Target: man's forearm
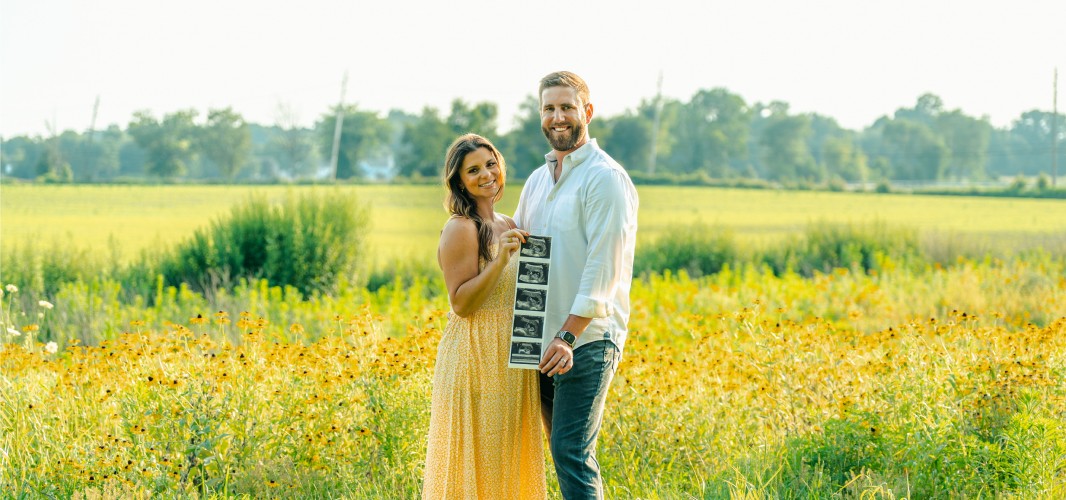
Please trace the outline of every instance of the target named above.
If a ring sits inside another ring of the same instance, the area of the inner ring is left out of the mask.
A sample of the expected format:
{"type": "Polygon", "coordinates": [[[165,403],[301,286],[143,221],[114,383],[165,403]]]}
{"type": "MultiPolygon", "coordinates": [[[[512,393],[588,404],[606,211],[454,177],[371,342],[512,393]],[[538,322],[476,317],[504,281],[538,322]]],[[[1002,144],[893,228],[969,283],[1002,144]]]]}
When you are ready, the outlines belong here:
{"type": "Polygon", "coordinates": [[[570,314],[565,321],[561,329],[562,330],[568,331],[575,335],[575,337],[580,337],[580,336],[591,322],[593,318],[589,318],[572,314],[570,314]]]}

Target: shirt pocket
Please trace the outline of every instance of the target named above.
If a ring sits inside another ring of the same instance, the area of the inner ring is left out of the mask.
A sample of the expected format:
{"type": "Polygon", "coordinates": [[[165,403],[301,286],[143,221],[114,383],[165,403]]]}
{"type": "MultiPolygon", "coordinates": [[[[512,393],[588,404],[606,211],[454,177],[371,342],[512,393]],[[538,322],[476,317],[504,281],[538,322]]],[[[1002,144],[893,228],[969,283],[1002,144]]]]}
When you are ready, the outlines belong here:
{"type": "Polygon", "coordinates": [[[561,195],[556,198],[555,206],[551,222],[552,227],[557,231],[561,233],[568,233],[583,232],[584,226],[584,220],[583,206],[579,197],[572,194],[570,195],[561,195]]]}

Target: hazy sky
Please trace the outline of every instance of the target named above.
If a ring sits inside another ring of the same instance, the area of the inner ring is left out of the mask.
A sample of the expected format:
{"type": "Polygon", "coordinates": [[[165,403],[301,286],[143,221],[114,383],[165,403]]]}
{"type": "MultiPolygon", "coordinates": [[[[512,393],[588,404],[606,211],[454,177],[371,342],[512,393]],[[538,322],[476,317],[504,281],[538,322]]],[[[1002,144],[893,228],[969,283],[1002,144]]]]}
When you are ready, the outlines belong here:
{"type": "Polygon", "coordinates": [[[267,125],[277,122],[279,105],[293,109],[302,124],[310,125],[339,100],[342,75],[348,71],[347,101],[384,114],[393,107],[417,114],[425,105],[447,110],[452,99],[496,102],[499,107],[501,132],[511,128],[520,101],[536,92],[538,78],[559,68],[575,71],[589,82],[598,115],[616,116],[654,94],[660,70],[664,95],[687,101],[699,88],[725,87],[750,103],[783,100],[796,112],[816,112],[836,118],[845,127],[859,129],[930,91],[942,97],[946,107],[989,118],[995,126],[1005,126],[1027,109],[1051,110],[1053,69],[1066,81],[1066,0],[912,0],[871,2],[835,0],[780,1],[748,0],[513,2],[505,0],[471,1],[181,0],[0,0],[0,136],[47,134],[46,122],[55,122],[60,130],[89,128],[94,100],[99,96],[98,129],[114,122],[125,127],[135,110],[149,109],[159,116],[179,109],[233,107],[251,122],[267,125]]]}

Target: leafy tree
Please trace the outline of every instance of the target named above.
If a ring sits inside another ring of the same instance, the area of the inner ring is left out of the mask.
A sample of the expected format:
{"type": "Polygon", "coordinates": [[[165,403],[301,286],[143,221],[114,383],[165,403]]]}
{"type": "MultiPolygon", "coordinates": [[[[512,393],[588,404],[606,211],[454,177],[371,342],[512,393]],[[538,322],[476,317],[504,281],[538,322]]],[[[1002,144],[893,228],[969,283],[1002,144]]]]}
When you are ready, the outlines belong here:
{"type": "MultiPolygon", "coordinates": [[[[359,164],[383,153],[384,146],[388,143],[391,133],[387,123],[375,112],[361,111],[354,105],[347,105],[342,108],[343,117],[336,175],[336,179],[346,179],[361,175],[359,164]]],[[[316,125],[320,148],[324,157],[331,157],[335,123],[337,112],[335,111],[323,115],[316,125]]]]}
{"type": "Polygon", "coordinates": [[[604,144],[609,147],[611,156],[626,168],[630,169],[646,171],[653,139],[652,124],[639,115],[628,113],[610,120],[610,140],[604,144]]]}
{"type": "Polygon", "coordinates": [[[854,141],[851,135],[835,135],[826,138],[822,143],[821,158],[829,176],[837,176],[845,181],[854,182],[866,182],[868,178],[867,157],[854,141]]]}
{"type": "Polygon", "coordinates": [[[260,174],[268,178],[277,178],[287,176],[294,178],[309,178],[314,176],[319,157],[316,147],[314,130],[301,127],[298,112],[287,103],[278,103],[274,115],[275,121],[273,127],[261,127],[262,141],[256,141],[256,125],[251,124],[253,149],[257,149],[256,155],[260,158],[259,162],[262,166],[260,174]]]}
{"type": "MultiPolygon", "coordinates": [[[[682,104],[675,99],[664,99],[657,105],[655,100],[644,99],[638,107],[637,114],[648,123],[654,143],[649,148],[654,147],[655,161],[654,165],[657,171],[661,166],[668,168],[669,157],[676,141],[674,134],[678,121],[679,114],[682,104]],[[654,126],[656,113],[659,113],[659,125],[657,133],[654,126]]],[[[649,173],[653,173],[651,168],[649,164],[649,173]]],[[[653,153],[649,150],[649,156],[653,153]]]]}
{"type": "Polygon", "coordinates": [[[941,178],[948,161],[949,151],[941,139],[927,125],[907,119],[886,120],[881,130],[881,138],[887,152],[886,157],[891,170],[890,175],[893,180],[933,181],[941,178]]]}
{"type": "Polygon", "coordinates": [[[950,153],[945,172],[946,178],[963,179],[979,179],[987,177],[987,166],[989,141],[992,127],[986,120],[980,120],[967,116],[958,110],[943,112],[936,116],[935,126],[950,153]]]}
{"type": "Polygon", "coordinates": [[[206,123],[198,132],[198,145],[204,159],[208,161],[217,171],[220,176],[229,181],[234,180],[243,165],[249,160],[251,148],[251,137],[248,125],[240,114],[235,112],[231,107],[209,110],[206,123]]]}
{"type": "Polygon", "coordinates": [[[1022,156],[1021,152],[1027,150],[1028,146],[1020,137],[1013,134],[1010,129],[1000,129],[996,128],[991,131],[989,139],[987,171],[991,177],[1011,176],[1016,175],[1019,171],[1022,156]]]}
{"type": "MultiPolygon", "coordinates": [[[[495,143],[498,138],[496,121],[498,113],[496,103],[484,102],[470,105],[460,99],[454,99],[451,106],[451,112],[447,120],[447,124],[455,137],[467,133],[474,133],[484,136],[495,143]]],[[[445,153],[442,149],[441,156],[445,153]]]]}
{"type": "Polygon", "coordinates": [[[399,163],[401,175],[431,177],[440,176],[442,168],[445,151],[451,141],[455,139],[456,135],[446,122],[440,117],[437,109],[430,107],[425,107],[414,122],[407,124],[404,128],[399,163]]]}
{"type": "Polygon", "coordinates": [[[196,156],[192,146],[196,131],[194,120],[197,114],[196,110],[185,110],[166,115],[160,122],[149,111],[138,111],[129,125],[128,132],[146,152],[146,169],[148,174],[165,179],[171,179],[179,176],[186,172],[189,164],[196,156]]]}
{"type": "MultiPolygon", "coordinates": [[[[1019,119],[1014,122],[1010,130],[1011,143],[1014,147],[1013,151],[1016,160],[1015,171],[1029,175],[1036,175],[1042,172],[1048,172],[1051,166],[1052,128],[1053,113],[1035,110],[1024,112],[1019,119]]],[[[1058,117],[1058,142],[1066,141],[1066,116],[1060,113],[1058,117]]],[[[1060,144],[1058,153],[1062,154],[1064,149],[1060,144]]],[[[1060,170],[1063,162],[1060,159],[1060,170]]]]}
{"type": "Polygon", "coordinates": [[[24,136],[17,136],[8,140],[4,140],[0,152],[0,164],[3,174],[25,179],[30,179],[36,177],[36,169],[45,148],[40,140],[24,136]]]}
{"type": "MultiPolygon", "coordinates": [[[[61,141],[61,136],[56,136],[48,140],[43,149],[41,154],[38,159],[38,163],[35,170],[36,178],[48,182],[71,182],[73,179],[73,172],[71,166],[62,153],[61,142],[68,142],[72,140],[69,136],[61,141]]],[[[76,135],[72,131],[70,134],[76,135]]]]}
{"type": "Polygon", "coordinates": [[[703,171],[713,176],[724,177],[732,175],[731,164],[742,163],[746,153],[750,118],[750,110],[742,98],[721,87],[710,90],[700,90],[680,110],[675,131],[676,142],[671,152],[669,163],[675,171],[684,172],[703,171]]]}
{"type": "Polygon", "coordinates": [[[900,108],[894,113],[895,118],[913,121],[930,127],[934,126],[938,115],[942,114],[944,105],[941,98],[931,93],[927,93],[920,96],[913,108],[900,108]]]}
{"type": "Polygon", "coordinates": [[[821,182],[825,180],[825,172],[816,164],[806,142],[811,134],[811,119],[804,115],[789,115],[783,111],[771,115],[759,140],[762,150],[762,158],[770,179],[782,181],[796,181],[821,182]]]}
{"type": "MultiPolygon", "coordinates": [[[[515,127],[503,137],[498,145],[503,153],[509,170],[508,174],[513,175],[517,178],[526,178],[537,168],[544,164],[544,156],[550,149],[543,134],[540,111],[539,98],[529,94],[520,106],[520,110],[515,119],[515,127]]],[[[599,120],[594,116],[593,123],[599,120]]]]}

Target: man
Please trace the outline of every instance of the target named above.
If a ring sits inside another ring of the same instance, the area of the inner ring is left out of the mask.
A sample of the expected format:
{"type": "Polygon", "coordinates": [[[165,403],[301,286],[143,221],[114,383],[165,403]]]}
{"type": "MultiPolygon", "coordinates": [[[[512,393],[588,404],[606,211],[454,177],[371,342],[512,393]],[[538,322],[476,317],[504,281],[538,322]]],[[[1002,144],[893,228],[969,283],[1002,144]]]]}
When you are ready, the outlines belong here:
{"type": "Polygon", "coordinates": [[[595,452],[607,392],[619,362],[626,337],[638,210],[638,195],[627,173],[588,136],[587,127],[594,115],[587,85],[579,76],[566,71],[549,74],[541,80],[539,90],[542,130],[553,150],[545,155],[546,163],[532,173],[523,188],[514,218],[518,226],[535,235],[552,236],[545,324],[544,353],[540,362],[542,414],[562,493],[565,499],[603,498],[602,480],[595,452]]]}

